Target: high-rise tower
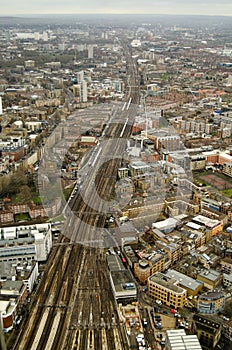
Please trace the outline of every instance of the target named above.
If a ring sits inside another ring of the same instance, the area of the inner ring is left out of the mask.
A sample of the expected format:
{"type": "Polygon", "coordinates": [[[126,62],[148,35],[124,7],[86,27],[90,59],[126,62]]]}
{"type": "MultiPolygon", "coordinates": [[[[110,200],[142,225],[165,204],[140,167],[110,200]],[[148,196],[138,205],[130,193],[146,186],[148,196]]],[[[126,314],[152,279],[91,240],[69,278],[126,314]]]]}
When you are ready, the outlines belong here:
{"type": "Polygon", "coordinates": [[[2,97],[0,95],[0,114],[1,116],[3,112],[2,111],[2,97]]]}
{"type": "Polygon", "coordinates": [[[87,89],[87,83],[84,79],[82,82],[81,80],[80,87],[80,101],[83,102],[87,102],[88,98],[87,89]]]}
{"type": "Polygon", "coordinates": [[[88,45],[88,59],[93,59],[93,45],[88,45]]]}

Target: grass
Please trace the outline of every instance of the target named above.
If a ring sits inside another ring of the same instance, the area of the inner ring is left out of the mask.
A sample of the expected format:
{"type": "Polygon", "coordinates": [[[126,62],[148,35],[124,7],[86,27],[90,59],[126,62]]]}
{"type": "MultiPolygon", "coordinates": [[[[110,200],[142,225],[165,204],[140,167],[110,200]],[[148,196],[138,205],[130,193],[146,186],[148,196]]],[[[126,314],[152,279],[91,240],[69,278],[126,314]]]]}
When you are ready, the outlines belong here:
{"type": "Polygon", "coordinates": [[[21,221],[26,221],[30,220],[30,218],[28,214],[29,213],[19,213],[21,214],[16,214],[15,216],[15,220],[16,222],[21,221]]]}
{"type": "Polygon", "coordinates": [[[232,198],[232,188],[228,189],[226,189],[221,192],[223,192],[223,196],[224,195],[227,197],[232,198]]]}
{"type": "Polygon", "coordinates": [[[67,200],[71,194],[71,193],[73,189],[73,187],[71,188],[67,188],[63,190],[63,195],[64,193],[65,200],[67,200]]]}
{"type": "Polygon", "coordinates": [[[37,197],[33,197],[33,199],[32,199],[35,204],[37,205],[41,205],[42,203],[41,197],[39,196],[35,196],[37,197]]]}

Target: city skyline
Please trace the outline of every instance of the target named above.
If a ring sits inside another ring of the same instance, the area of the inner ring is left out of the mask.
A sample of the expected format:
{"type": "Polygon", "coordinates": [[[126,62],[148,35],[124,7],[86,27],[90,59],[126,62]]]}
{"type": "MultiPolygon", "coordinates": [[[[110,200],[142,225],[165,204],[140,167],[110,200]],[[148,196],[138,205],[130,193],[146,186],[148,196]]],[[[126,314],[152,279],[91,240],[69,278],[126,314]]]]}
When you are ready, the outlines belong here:
{"type": "Polygon", "coordinates": [[[46,0],[34,1],[23,0],[23,1],[9,0],[1,5],[1,16],[14,15],[45,14],[147,14],[188,15],[232,16],[232,6],[231,1],[227,0],[220,2],[213,0],[203,0],[188,1],[187,3],[183,0],[164,1],[158,0],[145,0],[141,2],[137,0],[121,0],[111,3],[105,0],[89,0],[88,2],[81,0],[77,2],[73,0],[67,0],[64,4],[64,1],[56,0],[44,1],[46,0]]]}

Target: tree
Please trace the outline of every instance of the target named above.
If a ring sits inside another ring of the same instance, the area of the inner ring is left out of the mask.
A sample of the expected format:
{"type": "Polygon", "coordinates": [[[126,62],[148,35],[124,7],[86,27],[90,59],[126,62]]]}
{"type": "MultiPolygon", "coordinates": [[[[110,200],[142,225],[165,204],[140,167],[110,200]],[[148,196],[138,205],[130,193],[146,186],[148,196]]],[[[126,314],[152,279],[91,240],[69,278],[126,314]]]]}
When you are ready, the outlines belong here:
{"type": "Polygon", "coordinates": [[[17,195],[19,201],[25,203],[30,203],[32,200],[32,196],[31,191],[29,186],[25,185],[24,184],[21,188],[19,193],[18,196],[17,195]]]}

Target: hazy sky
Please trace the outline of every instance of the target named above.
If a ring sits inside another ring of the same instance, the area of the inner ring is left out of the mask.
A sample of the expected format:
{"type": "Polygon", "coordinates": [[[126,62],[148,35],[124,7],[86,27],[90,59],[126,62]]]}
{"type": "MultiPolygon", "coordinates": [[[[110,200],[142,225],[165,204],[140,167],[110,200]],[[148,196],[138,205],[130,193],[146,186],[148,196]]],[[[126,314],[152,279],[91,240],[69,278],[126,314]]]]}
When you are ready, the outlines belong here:
{"type": "Polygon", "coordinates": [[[168,0],[170,1],[162,0],[0,0],[0,15],[35,14],[68,14],[91,13],[124,13],[167,14],[191,14],[214,15],[226,15],[232,16],[232,0],[168,0]]]}

